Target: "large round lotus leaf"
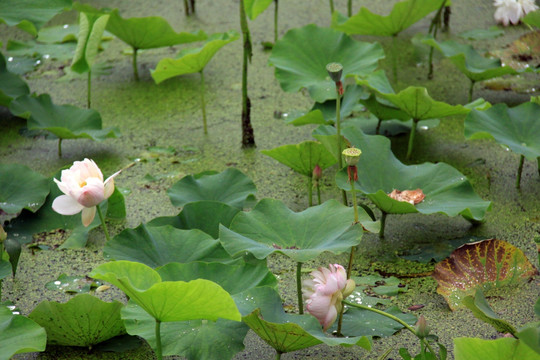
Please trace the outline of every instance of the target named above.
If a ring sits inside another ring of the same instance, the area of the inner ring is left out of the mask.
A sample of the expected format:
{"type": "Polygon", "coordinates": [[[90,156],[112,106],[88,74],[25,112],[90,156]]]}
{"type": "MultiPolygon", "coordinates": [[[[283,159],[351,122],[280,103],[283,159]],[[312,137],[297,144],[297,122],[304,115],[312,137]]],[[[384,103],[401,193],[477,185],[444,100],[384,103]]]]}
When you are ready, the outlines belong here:
{"type": "MultiPolygon", "coordinates": [[[[235,354],[244,349],[243,341],[249,329],[243,322],[221,319],[216,321],[196,320],[177,322],[165,322],[161,324],[161,336],[162,352],[164,356],[178,355],[190,360],[209,360],[220,359],[227,360],[232,358],[235,354]]],[[[140,307],[131,300],[126,307],[122,309],[122,318],[129,334],[139,336],[145,339],[154,350],[156,348],[155,325],[155,320],[140,307]]]]}
{"type": "Polygon", "coordinates": [[[277,287],[277,280],[273,274],[268,270],[265,263],[261,262],[255,265],[242,262],[233,264],[210,263],[197,261],[185,264],[177,263],[171,263],[157,269],[163,281],[190,281],[196,279],[204,279],[212,281],[220,285],[226,291],[231,294],[236,294],[251,288],[261,286],[266,286],[277,287]]]}
{"type": "Polygon", "coordinates": [[[289,167],[295,171],[305,176],[312,177],[315,166],[318,165],[323,170],[333,165],[337,162],[335,157],[329,152],[323,144],[315,141],[305,141],[298,144],[292,145],[283,145],[270,150],[262,150],[261,153],[269,156],[281,163],[289,167]]]}
{"type": "Polygon", "coordinates": [[[22,209],[26,209],[32,212],[36,212],[44,203],[49,191],[48,179],[40,174],[23,165],[17,164],[0,164],[0,209],[9,214],[16,214],[22,211],[22,209]]]}
{"type": "Polygon", "coordinates": [[[25,95],[29,93],[29,88],[25,81],[21,79],[21,77],[7,70],[7,68],[5,59],[2,53],[0,51],[0,106],[9,106],[10,102],[14,99],[20,96],[25,95]]]}
{"type": "Polygon", "coordinates": [[[47,343],[54,345],[89,347],[111,338],[125,333],[125,328],[120,315],[123,304],[117,301],[111,303],[105,302],[89,294],[81,294],[72,298],[65,304],[49,301],[42,301],[32,312],[28,317],[45,328],[47,333],[47,343]]]}
{"type": "Polygon", "coordinates": [[[514,152],[520,154],[533,161],[540,157],[540,105],[530,102],[510,108],[503,102],[483,111],[474,110],[469,113],[465,120],[465,136],[470,139],[489,138],[493,139],[502,145],[506,145],[514,152]]]}
{"type": "Polygon", "coordinates": [[[321,28],[312,24],[303,27],[289,30],[274,46],[268,62],[275,67],[275,75],[283,90],[287,92],[295,92],[305,88],[309,91],[311,97],[317,102],[323,102],[330,99],[336,99],[336,85],[330,78],[326,69],[327,64],[334,62],[343,64],[343,77],[369,73],[377,68],[377,62],[385,56],[380,44],[374,43],[358,42],[339,31],[326,28],[321,28]]]}
{"type": "Polygon", "coordinates": [[[39,28],[46,24],[49,20],[62,11],[70,9],[72,5],[72,0],[49,0],[45,1],[23,0],[2,0],[0,3],[0,23],[4,22],[10,26],[16,26],[36,37],[39,28]]]}
{"type": "Polygon", "coordinates": [[[33,352],[40,352],[45,350],[46,346],[47,337],[45,329],[40,326],[33,321],[21,315],[14,315],[7,307],[2,305],[0,309],[0,360],[9,360],[13,355],[22,353],[33,352]]]}
{"type": "Polygon", "coordinates": [[[202,30],[195,33],[182,32],[176,33],[165,19],[161,17],[155,16],[125,19],[120,16],[118,9],[114,9],[110,14],[109,20],[107,24],[106,30],[118,37],[120,39],[136,49],[146,49],[163,47],[192,42],[204,40],[208,37],[202,30]]]}
{"type": "Polygon", "coordinates": [[[445,0],[406,0],[395,3],[389,15],[384,16],[372,13],[369,9],[363,6],[357,14],[349,18],[342,18],[338,12],[333,13],[332,27],[348,34],[391,36],[396,35],[402,31],[423,18],[440,7],[445,0]]]}
{"type": "MultiPolygon", "coordinates": [[[[419,212],[424,214],[443,213],[449,216],[461,215],[470,220],[482,220],[491,203],[483,200],[475,193],[471,185],[464,175],[450,165],[443,163],[426,163],[418,165],[404,165],[392,153],[389,140],[382,136],[364,135],[361,130],[351,127],[346,127],[342,132],[352,145],[362,150],[358,166],[358,179],[355,183],[355,189],[367,195],[380,210],[392,214],[399,214],[419,212]],[[416,206],[409,203],[395,200],[387,196],[395,189],[402,191],[421,189],[426,198],[416,206]]],[[[350,190],[346,168],[336,173],[336,181],[339,187],[346,190],[350,190]]]]}
{"type": "MultiPolygon", "coordinates": [[[[347,207],[334,200],[327,201],[321,205],[311,207],[301,212],[296,213],[289,209],[281,201],[272,199],[262,199],[250,213],[241,212],[233,220],[229,229],[220,225],[220,240],[225,248],[233,257],[241,255],[247,252],[251,253],[258,259],[263,259],[272,253],[277,252],[284,254],[297,262],[304,262],[315,258],[324,252],[341,253],[360,243],[362,232],[362,226],[352,226],[354,216],[352,207],[347,207]]],[[[359,219],[363,226],[376,232],[379,224],[373,222],[363,209],[359,209],[359,219]]]]}
{"type": "MultiPolygon", "coordinates": [[[[404,327],[403,325],[389,318],[371,311],[352,307],[347,310],[343,317],[342,330],[343,334],[359,336],[366,336],[389,337],[404,327]]],[[[399,318],[412,326],[417,322],[416,316],[412,314],[406,314],[400,311],[397,306],[393,306],[383,311],[399,318]]],[[[337,324],[334,324],[332,328],[327,331],[331,332],[337,329],[337,324]]]]}
{"type": "Polygon", "coordinates": [[[530,360],[540,360],[540,355],[523,342],[518,339],[510,338],[501,338],[494,340],[486,340],[478,338],[471,338],[462,337],[454,339],[454,354],[456,360],[521,360],[525,359],[530,360]]]}
{"type": "Polygon", "coordinates": [[[173,262],[188,262],[200,260],[209,262],[216,261],[233,261],[218,241],[214,239],[209,235],[199,230],[183,230],[170,226],[149,226],[142,224],[134,229],[126,229],[107,242],[103,250],[105,259],[137,261],[153,268],[173,262]]]}
{"type": "Polygon", "coordinates": [[[151,75],[155,82],[158,84],[167,79],[185,74],[200,72],[205,68],[207,64],[220,49],[229,43],[238,39],[240,34],[233,30],[225,33],[219,33],[211,35],[202,47],[191,49],[183,49],[174,59],[170,58],[161,59],[154,70],[151,70],[151,75]]]}
{"type": "Polygon", "coordinates": [[[212,174],[204,173],[196,175],[190,175],[186,176],[173,185],[167,192],[173,205],[179,207],[183,206],[188,203],[203,200],[219,201],[238,208],[242,209],[247,199],[256,193],[256,187],[252,180],[239,170],[234,168],[229,168],[220,173],[212,174]]]}
{"type": "Polygon", "coordinates": [[[487,58],[478,53],[471,45],[458,43],[454,41],[450,40],[442,42],[438,42],[434,39],[430,38],[423,41],[425,43],[439,50],[445,57],[449,58],[458,69],[472,81],[481,81],[509,74],[515,75],[520,73],[509,66],[503,66],[500,59],[496,58],[487,58]]]}
{"type": "Polygon", "coordinates": [[[179,229],[199,229],[216,239],[219,237],[219,225],[222,224],[228,227],[236,214],[241,210],[221,202],[213,201],[198,201],[185,204],[179,214],[175,216],[158,217],[151,220],[147,225],[150,226],[159,226],[170,225],[179,229]]]}
{"type": "Polygon", "coordinates": [[[492,288],[513,285],[518,285],[529,280],[534,275],[538,273],[536,269],[529,261],[521,250],[507,242],[495,239],[490,239],[461,246],[452,253],[450,257],[437,264],[432,275],[438,283],[437,292],[443,296],[452,310],[462,306],[462,300],[467,296],[474,296],[478,288],[484,292],[492,288]]]}
{"type": "Polygon", "coordinates": [[[117,138],[120,134],[119,130],[115,127],[102,128],[102,122],[100,114],[96,111],[91,109],[81,109],[72,105],[54,105],[49,94],[43,94],[36,97],[28,95],[20,97],[12,101],[10,105],[10,111],[14,114],[28,119],[27,125],[30,130],[46,130],[52,133],[60,139],[69,139],[86,138],[98,141],[102,141],[108,138],[117,138]]]}
{"type": "MultiPolygon", "coordinates": [[[[8,235],[22,244],[30,243],[33,239],[33,235],[38,233],[60,229],[69,230],[73,230],[62,246],[62,248],[80,248],[85,246],[88,238],[89,231],[101,225],[99,216],[96,216],[92,223],[86,228],[82,223],[80,213],[70,216],[61,215],[52,209],[52,204],[55,198],[63,194],[51,177],[48,182],[49,195],[41,208],[36,213],[24,212],[8,224],[5,229],[8,235]]],[[[114,218],[118,219],[125,218],[125,209],[124,198],[118,189],[115,189],[112,195],[105,201],[100,204],[101,211],[108,218],[114,218]]],[[[53,177],[59,179],[61,175],[59,170],[53,177]]]]}
{"type": "Polygon", "coordinates": [[[217,284],[211,281],[199,279],[188,282],[178,281],[163,281],[158,273],[151,268],[141,263],[126,261],[115,261],[98,265],[88,276],[98,279],[107,281],[116,286],[134,301],[155,319],[164,322],[204,319],[215,321],[219,318],[240,321],[240,314],[231,296],[217,284]]]}
{"type": "Polygon", "coordinates": [[[358,336],[334,337],[322,331],[322,327],[316,318],[308,314],[302,315],[284,313],[282,306],[282,301],[279,295],[274,289],[267,287],[258,287],[234,296],[237,305],[243,315],[242,319],[255,333],[276,350],[283,353],[295,351],[323,343],[330,346],[349,346],[358,345],[368,350],[372,349],[370,339],[364,336],[358,336]]]}

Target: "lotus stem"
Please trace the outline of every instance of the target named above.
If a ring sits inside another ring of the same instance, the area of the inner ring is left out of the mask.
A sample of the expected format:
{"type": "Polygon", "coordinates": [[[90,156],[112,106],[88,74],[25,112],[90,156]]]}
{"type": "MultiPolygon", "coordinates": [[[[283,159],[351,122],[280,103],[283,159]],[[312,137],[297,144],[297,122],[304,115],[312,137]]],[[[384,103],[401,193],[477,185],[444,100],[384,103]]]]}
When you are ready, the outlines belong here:
{"type": "Polygon", "coordinates": [[[321,196],[320,185],[318,181],[316,185],[317,193],[318,205],[321,205],[321,196]]]}
{"type": "Polygon", "coordinates": [[[251,124],[250,115],[251,106],[247,91],[247,84],[248,64],[251,60],[252,52],[252,46],[248,24],[244,6],[244,0],[241,0],[239,5],[240,9],[240,22],[243,39],[243,55],[242,78],[242,148],[255,147],[255,143],[253,129],[251,124]]]}
{"type": "Polygon", "coordinates": [[[519,164],[516,181],[516,188],[519,189],[520,187],[521,176],[523,168],[524,162],[524,155],[521,155],[520,158],[519,164]]]}
{"type": "Polygon", "coordinates": [[[309,207],[312,207],[313,205],[313,188],[312,177],[310,176],[308,176],[308,184],[307,182],[308,190],[308,203],[309,207]]]}
{"type": "Polygon", "coordinates": [[[540,157],[537,158],[537,163],[538,173],[540,176],[540,157]]]}
{"type": "Polygon", "coordinates": [[[407,152],[406,159],[409,160],[411,156],[414,144],[414,140],[416,131],[417,125],[419,121],[418,119],[413,119],[413,121],[410,133],[409,139],[407,152]]]}
{"type": "Polygon", "coordinates": [[[281,359],[281,355],[282,353],[280,351],[276,350],[276,360],[280,360],[281,359]]]}
{"type": "Polygon", "coordinates": [[[95,207],[97,208],[97,212],[101,222],[106,239],[107,242],[111,241],[110,240],[109,234],[107,228],[104,217],[103,215],[100,207],[99,204],[95,207]]]}
{"type": "Polygon", "coordinates": [[[62,150],[61,146],[62,142],[62,138],[59,138],[58,145],[58,157],[61,158],[62,156],[62,150]]]}
{"type": "Polygon", "coordinates": [[[204,69],[200,71],[201,81],[201,87],[200,91],[201,97],[201,107],[203,118],[203,124],[204,134],[208,134],[207,127],[206,109],[205,106],[205,92],[204,73],[204,69]]]}
{"type": "Polygon", "coordinates": [[[332,0],[329,1],[330,7],[330,11],[332,15],[334,11],[334,1],[332,0]]]}
{"type": "Polygon", "coordinates": [[[379,237],[382,241],[383,240],[385,236],[384,232],[385,230],[385,226],[387,214],[386,212],[381,210],[382,215],[381,213],[380,226],[379,237]]]}
{"type": "Polygon", "coordinates": [[[155,319],[155,326],[156,346],[156,355],[158,360],[162,360],[163,359],[162,354],[161,333],[161,328],[160,330],[161,321],[157,319],[155,319]]]}
{"type": "Polygon", "coordinates": [[[89,69],[87,79],[87,108],[90,109],[91,107],[91,69],[89,69]]]}
{"type": "Polygon", "coordinates": [[[299,314],[301,315],[304,313],[303,304],[302,290],[301,275],[302,262],[297,262],[296,276],[297,286],[297,294],[298,302],[299,314]]]}
{"type": "Polygon", "coordinates": [[[446,32],[448,31],[450,25],[451,7],[452,6],[446,6],[444,7],[443,22],[443,31],[446,32]]]}
{"type": "Polygon", "coordinates": [[[184,0],[184,8],[186,16],[189,16],[190,12],[188,1],[189,0],[184,0]]]}
{"type": "Polygon", "coordinates": [[[133,48],[132,63],[134,75],[135,80],[138,81],[139,81],[139,77],[138,70],[137,61],[138,49],[134,47],[133,48]]]}
{"type": "MultiPolygon", "coordinates": [[[[429,34],[433,32],[433,38],[436,39],[438,30],[440,26],[441,22],[441,14],[443,9],[446,2],[446,0],[443,0],[436,14],[432,20],[429,28],[428,33],[429,34]]],[[[430,47],[429,57],[428,64],[428,79],[432,79],[433,77],[433,59],[434,47],[430,47]]]]}
{"type": "Polygon", "coordinates": [[[425,344],[425,345],[434,356],[437,357],[435,352],[427,340],[420,338],[416,332],[414,328],[401,319],[393,315],[383,311],[374,308],[359,304],[353,303],[347,301],[343,301],[344,304],[366,310],[374,312],[381,315],[389,318],[397,322],[403,326],[413,334],[419,338],[421,342],[425,344]]]}
{"type": "MultiPolygon", "coordinates": [[[[337,149],[338,165],[339,169],[343,168],[342,151],[342,145],[340,119],[340,93],[339,86],[336,82],[336,91],[337,95],[336,100],[336,120],[337,142],[337,149]]],[[[348,202],[346,192],[345,190],[342,190],[342,198],[344,205],[348,206],[348,202]]]]}
{"type": "Polygon", "coordinates": [[[382,124],[382,119],[378,119],[377,126],[376,125],[376,130],[375,134],[378,135],[380,134],[380,128],[382,124]]]}
{"type": "Polygon", "coordinates": [[[470,84],[468,97],[468,101],[469,103],[472,102],[473,93],[474,89],[475,82],[474,80],[470,80],[470,84]]]}
{"type": "Polygon", "coordinates": [[[352,0],[348,0],[348,7],[347,5],[348,11],[348,17],[351,17],[352,15],[352,0]]]}
{"type": "Polygon", "coordinates": [[[277,42],[278,38],[278,1],[280,0],[274,0],[275,5],[274,14],[274,44],[277,42]]]}

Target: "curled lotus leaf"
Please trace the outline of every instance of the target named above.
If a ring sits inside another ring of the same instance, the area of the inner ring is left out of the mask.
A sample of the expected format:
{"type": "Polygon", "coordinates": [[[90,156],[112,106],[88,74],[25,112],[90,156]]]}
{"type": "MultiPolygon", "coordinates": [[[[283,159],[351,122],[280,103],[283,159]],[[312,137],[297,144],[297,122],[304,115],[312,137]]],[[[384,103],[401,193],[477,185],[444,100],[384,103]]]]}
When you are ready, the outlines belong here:
{"type": "Polygon", "coordinates": [[[18,354],[31,352],[44,351],[46,347],[47,337],[45,329],[40,326],[32,320],[21,315],[16,315],[7,307],[2,305],[0,308],[0,350],[0,360],[9,360],[13,355],[18,354]]]}
{"type": "Polygon", "coordinates": [[[8,106],[12,100],[20,96],[28,94],[30,91],[28,86],[24,80],[19,76],[11,72],[7,68],[6,61],[4,55],[0,52],[0,106],[8,106]]]}
{"type": "Polygon", "coordinates": [[[23,0],[2,0],[0,3],[0,23],[5,23],[9,26],[16,26],[34,36],[37,36],[38,30],[57,14],[72,7],[72,0],[51,0],[45,1],[23,0]]]}
{"type": "Polygon", "coordinates": [[[464,245],[455,250],[448,258],[437,264],[432,275],[438,283],[437,292],[443,296],[452,310],[463,306],[463,299],[467,296],[475,296],[477,289],[484,291],[505,286],[518,285],[529,280],[530,277],[538,273],[537,269],[532,265],[521,250],[505,241],[496,239],[489,239],[464,245]]]}

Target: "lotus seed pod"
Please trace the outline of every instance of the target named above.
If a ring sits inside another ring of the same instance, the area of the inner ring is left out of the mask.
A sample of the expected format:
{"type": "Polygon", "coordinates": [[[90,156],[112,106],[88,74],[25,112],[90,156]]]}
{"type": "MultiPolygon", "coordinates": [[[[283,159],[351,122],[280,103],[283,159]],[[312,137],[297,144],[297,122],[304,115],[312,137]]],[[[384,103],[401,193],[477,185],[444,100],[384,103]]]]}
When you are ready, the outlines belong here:
{"type": "Polygon", "coordinates": [[[361,154],[361,150],[353,147],[351,147],[351,148],[344,149],[342,153],[344,156],[346,161],[349,166],[355,166],[358,162],[361,154]]]}
{"type": "Polygon", "coordinates": [[[336,83],[340,82],[343,70],[343,66],[339,63],[334,62],[332,63],[327,64],[326,69],[328,73],[332,80],[336,83]]]}

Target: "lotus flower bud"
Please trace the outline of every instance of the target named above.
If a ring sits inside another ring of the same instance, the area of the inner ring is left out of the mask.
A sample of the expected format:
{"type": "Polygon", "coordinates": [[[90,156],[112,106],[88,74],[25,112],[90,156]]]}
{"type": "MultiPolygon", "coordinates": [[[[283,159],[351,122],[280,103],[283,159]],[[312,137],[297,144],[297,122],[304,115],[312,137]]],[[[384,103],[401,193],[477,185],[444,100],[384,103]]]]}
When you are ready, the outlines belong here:
{"type": "Polygon", "coordinates": [[[334,62],[332,63],[327,64],[326,69],[331,79],[336,83],[340,82],[341,80],[343,69],[343,65],[339,63],[334,62]]]}
{"type": "Polygon", "coordinates": [[[361,150],[353,147],[343,150],[342,154],[345,156],[346,163],[350,166],[355,166],[358,162],[361,154],[361,150]]]}
{"type": "Polygon", "coordinates": [[[317,164],[313,170],[312,175],[312,179],[316,182],[322,178],[322,171],[321,167],[317,164]]]}
{"type": "Polygon", "coordinates": [[[421,339],[423,339],[429,335],[430,330],[426,320],[424,316],[420,315],[416,325],[416,335],[421,339]]]}

